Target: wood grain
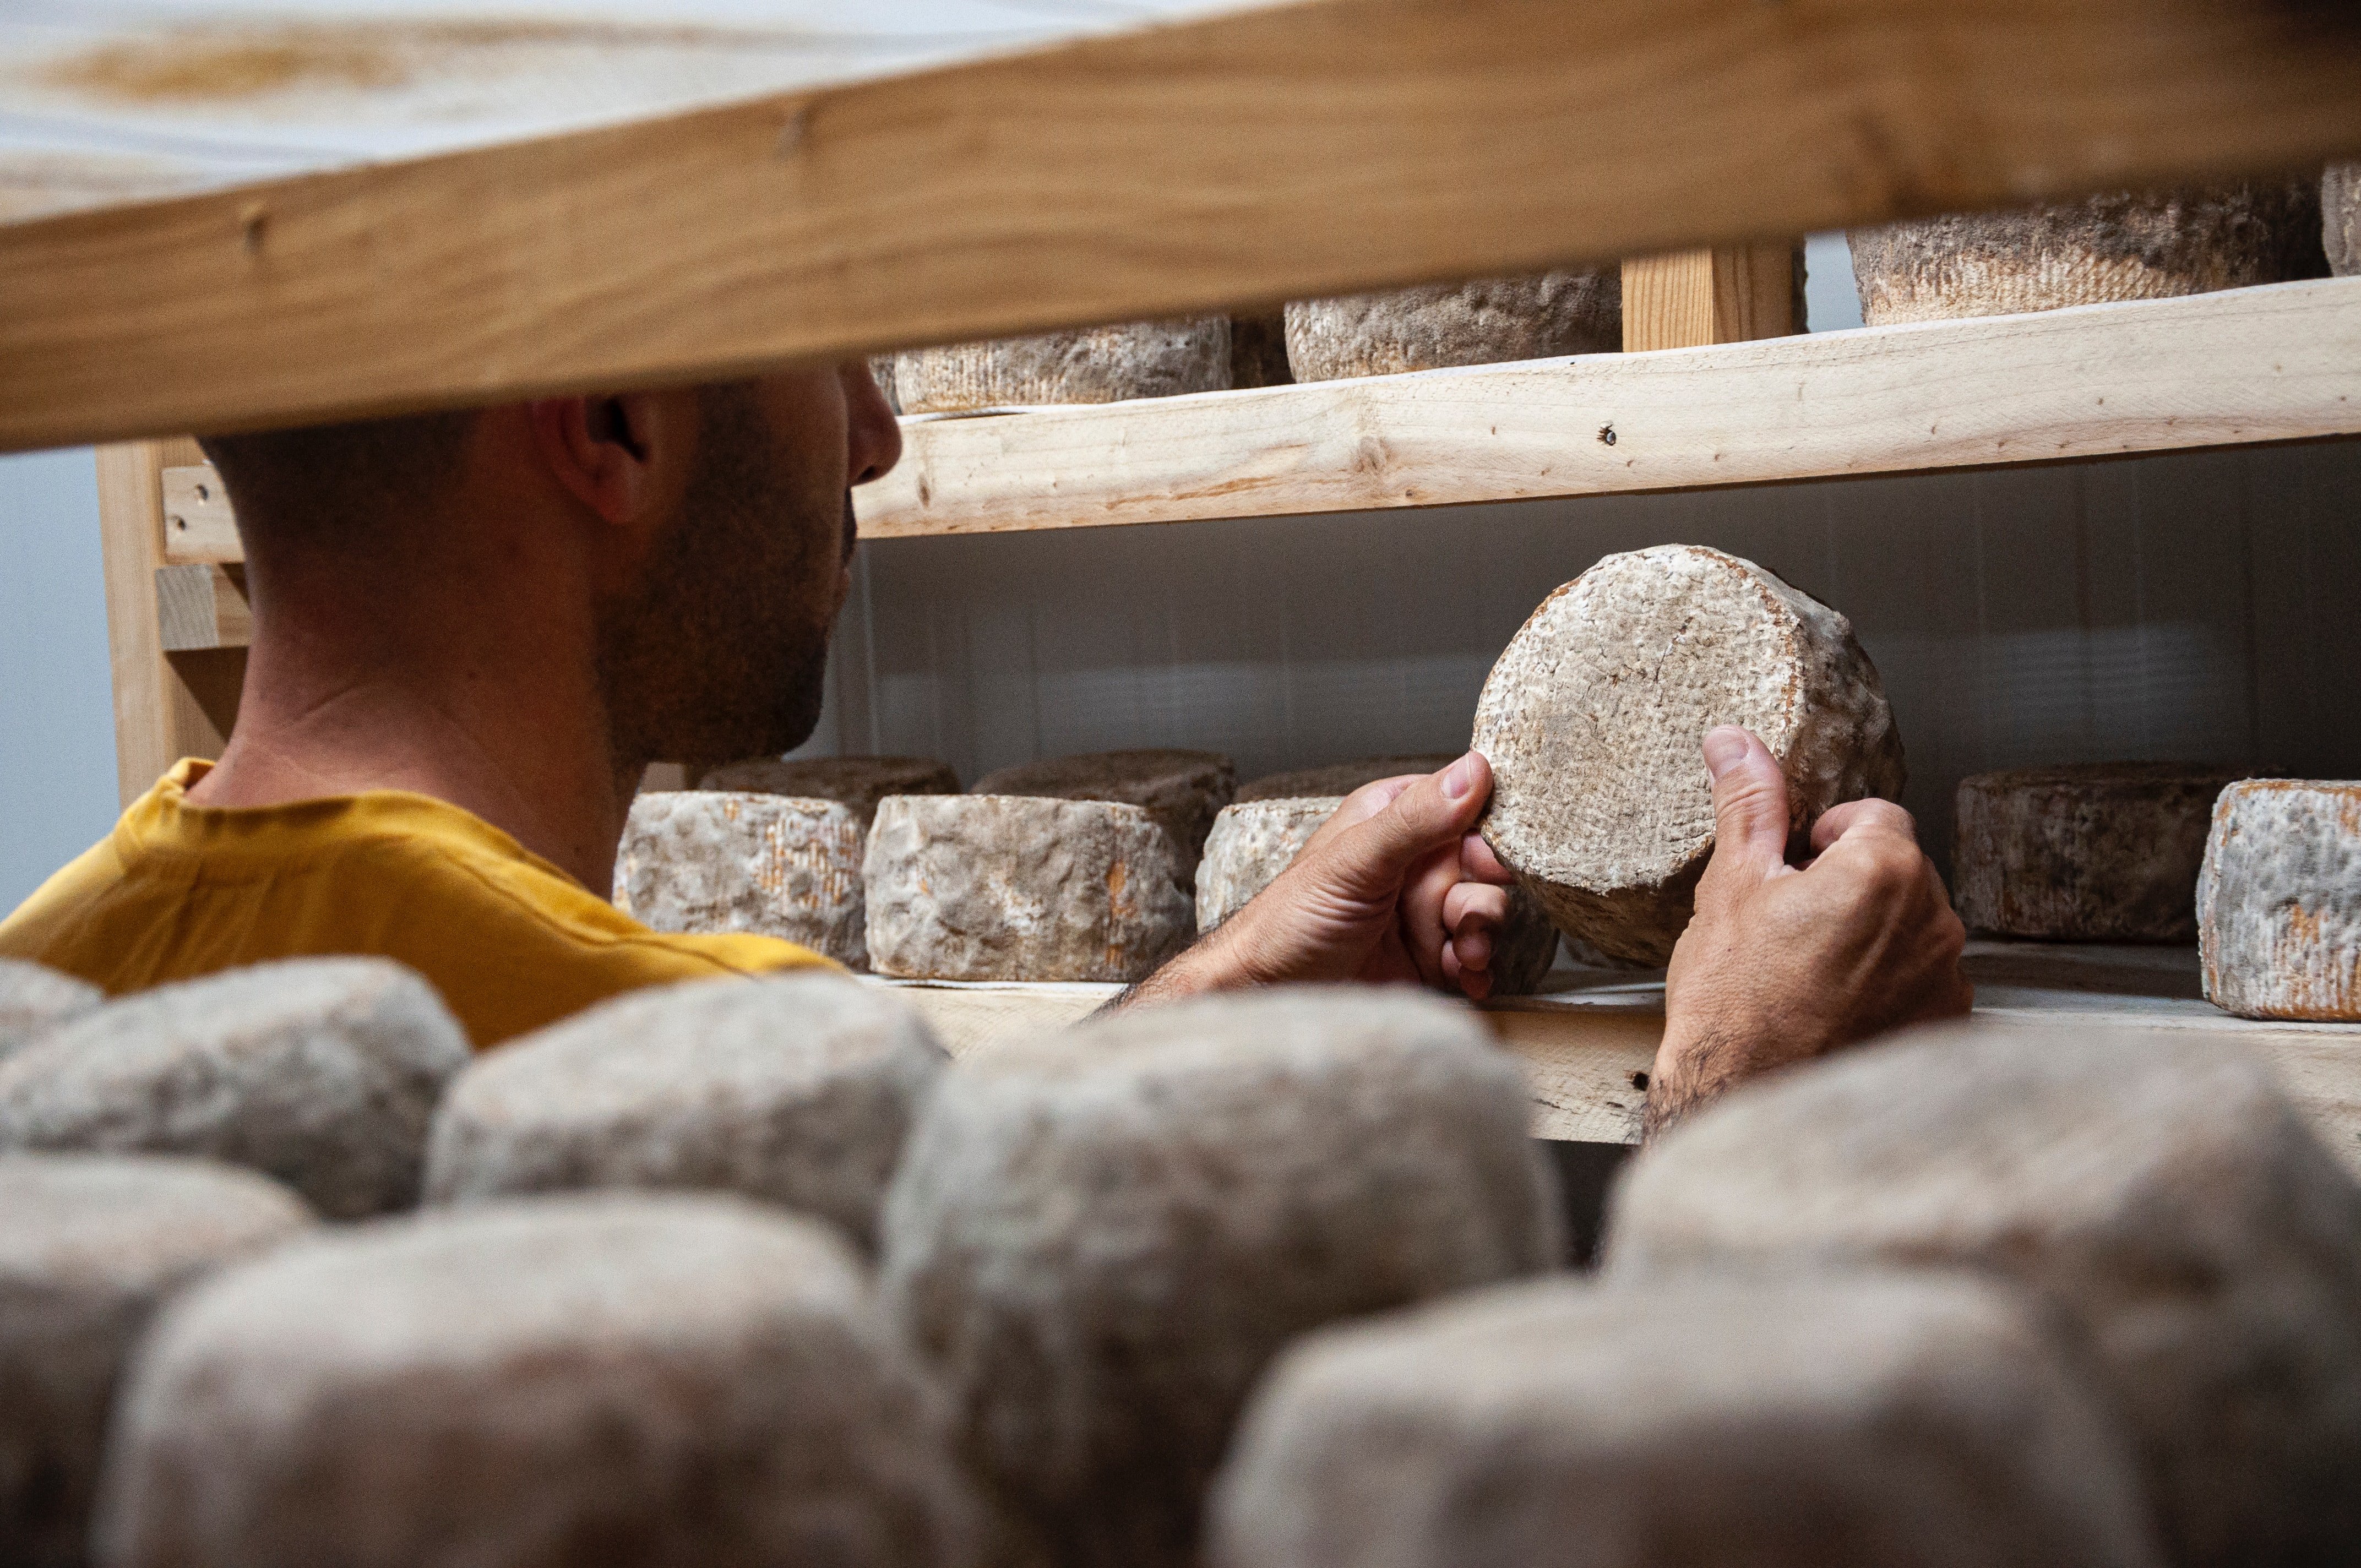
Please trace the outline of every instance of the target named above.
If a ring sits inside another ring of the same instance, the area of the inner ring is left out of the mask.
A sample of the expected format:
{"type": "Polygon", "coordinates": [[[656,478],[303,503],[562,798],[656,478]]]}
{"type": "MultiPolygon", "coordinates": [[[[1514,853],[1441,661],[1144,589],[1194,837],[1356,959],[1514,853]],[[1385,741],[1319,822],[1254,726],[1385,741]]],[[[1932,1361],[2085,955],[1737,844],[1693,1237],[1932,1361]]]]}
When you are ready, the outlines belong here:
{"type": "Polygon", "coordinates": [[[2356,433],[2361,422],[2361,280],[2326,280],[2184,299],[1623,356],[1614,355],[905,424],[905,459],[892,474],[854,493],[863,535],[885,537],[1344,511],[1653,490],[2018,463],[2356,433]]]}
{"type": "MultiPolygon", "coordinates": [[[[906,457],[891,475],[854,493],[862,537],[889,538],[1362,510],[1930,470],[2361,433],[2361,278],[2014,317],[1876,329],[1635,356],[1599,356],[1131,402],[902,422],[906,457]]],[[[240,559],[234,518],[212,469],[203,465],[165,470],[170,563],[216,563],[240,559]]]]}
{"type": "Polygon", "coordinates": [[[252,617],[241,565],[166,565],[157,569],[156,581],[161,647],[166,653],[246,647],[251,642],[252,617]]]}
{"type": "Polygon", "coordinates": [[[1685,251],[1624,260],[1621,268],[1623,347],[1628,352],[1708,345],[1787,335],[1798,330],[1795,316],[1795,250],[1790,245],[1768,243],[1685,251]]]}
{"type": "Polygon", "coordinates": [[[2309,166],[2361,149],[2361,27],[2339,8],[2202,0],[1307,0],[1012,57],[544,139],[0,227],[0,448],[302,422],[552,392],[697,380],[895,348],[1598,260],[2179,178],[2309,166]]]}
{"type": "Polygon", "coordinates": [[[218,756],[229,727],[243,656],[198,657],[181,668],[166,656],[157,573],[163,565],[161,472],[166,464],[185,465],[201,457],[192,442],[174,441],[104,446],[97,455],[99,501],[120,796],[126,806],[182,756],[218,756]]]}

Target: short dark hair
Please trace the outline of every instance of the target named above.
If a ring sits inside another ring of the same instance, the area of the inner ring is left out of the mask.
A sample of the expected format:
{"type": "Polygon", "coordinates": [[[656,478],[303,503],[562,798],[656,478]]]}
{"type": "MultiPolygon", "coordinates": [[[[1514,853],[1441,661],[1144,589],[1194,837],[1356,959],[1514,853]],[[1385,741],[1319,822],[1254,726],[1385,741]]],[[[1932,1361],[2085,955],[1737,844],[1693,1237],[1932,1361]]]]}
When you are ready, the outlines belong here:
{"type": "Polygon", "coordinates": [[[342,523],[421,510],[438,501],[459,475],[479,413],[470,410],[203,438],[198,443],[221,477],[247,536],[309,537],[342,523]]]}

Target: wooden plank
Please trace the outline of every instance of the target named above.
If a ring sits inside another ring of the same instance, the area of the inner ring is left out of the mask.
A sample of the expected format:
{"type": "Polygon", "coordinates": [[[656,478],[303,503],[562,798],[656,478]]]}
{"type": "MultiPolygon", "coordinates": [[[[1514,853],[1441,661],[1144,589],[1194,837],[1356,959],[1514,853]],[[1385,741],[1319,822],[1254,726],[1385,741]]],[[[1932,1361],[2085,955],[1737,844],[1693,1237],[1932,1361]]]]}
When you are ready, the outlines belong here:
{"type": "Polygon", "coordinates": [[[1768,243],[1685,251],[1624,260],[1621,268],[1623,347],[1629,353],[1782,337],[1795,332],[1795,247],[1786,244],[1768,243]]]}
{"type": "Polygon", "coordinates": [[[173,564],[241,562],[243,552],[227,491],[210,464],[203,462],[165,467],[162,476],[162,500],[164,519],[164,560],[173,564]]]}
{"type": "Polygon", "coordinates": [[[1630,356],[1601,356],[1137,402],[905,422],[905,459],[892,475],[854,493],[863,536],[880,538],[1459,504],[1971,466],[2361,433],[2361,280],[2345,279],[2004,318],[1929,323],[1630,356]]]}
{"type": "Polygon", "coordinates": [[[241,565],[167,565],[157,568],[156,580],[161,647],[168,653],[247,647],[251,641],[252,618],[241,565]]]}
{"type": "Polygon", "coordinates": [[[241,660],[225,668],[219,658],[199,660],[183,671],[166,659],[157,576],[163,563],[160,473],[167,464],[186,464],[199,457],[192,443],[179,441],[105,446],[96,456],[120,795],[126,806],[183,755],[218,756],[227,729],[223,703],[225,688],[233,703],[241,660]]]}
{"type": "MultiPolygon", "coordinates": [[[[1639,356],[1601,356],[1114,404],[1011,411],[981,417],[904,420],[905,459],[892,475],[854,493],[862,537],[886,538],[1375,510],[1930,470],[2361,433],[2361,278],[2020,316],[1873,329],[1639,356]]],[[[172,510],[165,559],[177,564],[238,560],[235,519],[210,467],[166,470],[172,510]]]]}
{"type": "Polygon", "coordinates": [[[165,432],[269,426],[552,392],[703,379],[891,348],[1720,244],[2167,179],[2310,166],[2361,148],[2361,24],[2341,8],[2202,0],[1307,0],[999,60],[517,144],[0,227],[0,449],[165,432]]]}

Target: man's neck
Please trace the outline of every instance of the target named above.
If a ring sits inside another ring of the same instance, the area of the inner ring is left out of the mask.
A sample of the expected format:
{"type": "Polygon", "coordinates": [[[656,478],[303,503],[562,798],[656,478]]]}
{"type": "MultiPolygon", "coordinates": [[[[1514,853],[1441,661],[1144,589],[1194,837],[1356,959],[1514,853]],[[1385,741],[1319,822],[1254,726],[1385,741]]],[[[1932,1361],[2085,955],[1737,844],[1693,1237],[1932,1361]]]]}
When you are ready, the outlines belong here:
{"type": "Polygon", "coordinates": [[[466,615],[410,613],[378,598],[359,614],[327,593],[269,580],[255,583],[257,622],[236,729],[220,763],[189,793],[190,804],[211,807],[256,807],[386,788],[423,794],[471,812],[602,895],[611,883],[614,856],[642,760],[616,757],[586,626],[536,626],[522,606],[478,606],[466,615]]]}

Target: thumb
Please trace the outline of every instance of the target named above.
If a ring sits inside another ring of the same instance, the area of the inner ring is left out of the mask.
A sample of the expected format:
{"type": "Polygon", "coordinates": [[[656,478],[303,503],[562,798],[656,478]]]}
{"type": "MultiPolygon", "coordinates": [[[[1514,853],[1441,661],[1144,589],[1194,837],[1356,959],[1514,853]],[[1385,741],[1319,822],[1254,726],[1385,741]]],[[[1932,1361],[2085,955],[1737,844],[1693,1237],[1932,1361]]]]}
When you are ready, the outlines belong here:
{"type": "Polygon", "coordinates": [[[1714,863],[1755,868],[1760,875],[1784,865],[1790,826],[1787,793],[1779,765],[1760,740],[1738,726],[1720,726],[1708,732],[1701,746],[1711,779],[1716,824],[1714,863]]]}
{"type": "Polygon", "coordinates": [[[1336,838],[1334,868],[1349,881],[1372,891],[1394,889],[1422,858],[1443,846],[1456,844],[1474,826],[1490,795],[1491,779],[1488,762],[1480,753],[1470,751],[1446,767],[1403,788],[1382,810],[1336,838]]]}

